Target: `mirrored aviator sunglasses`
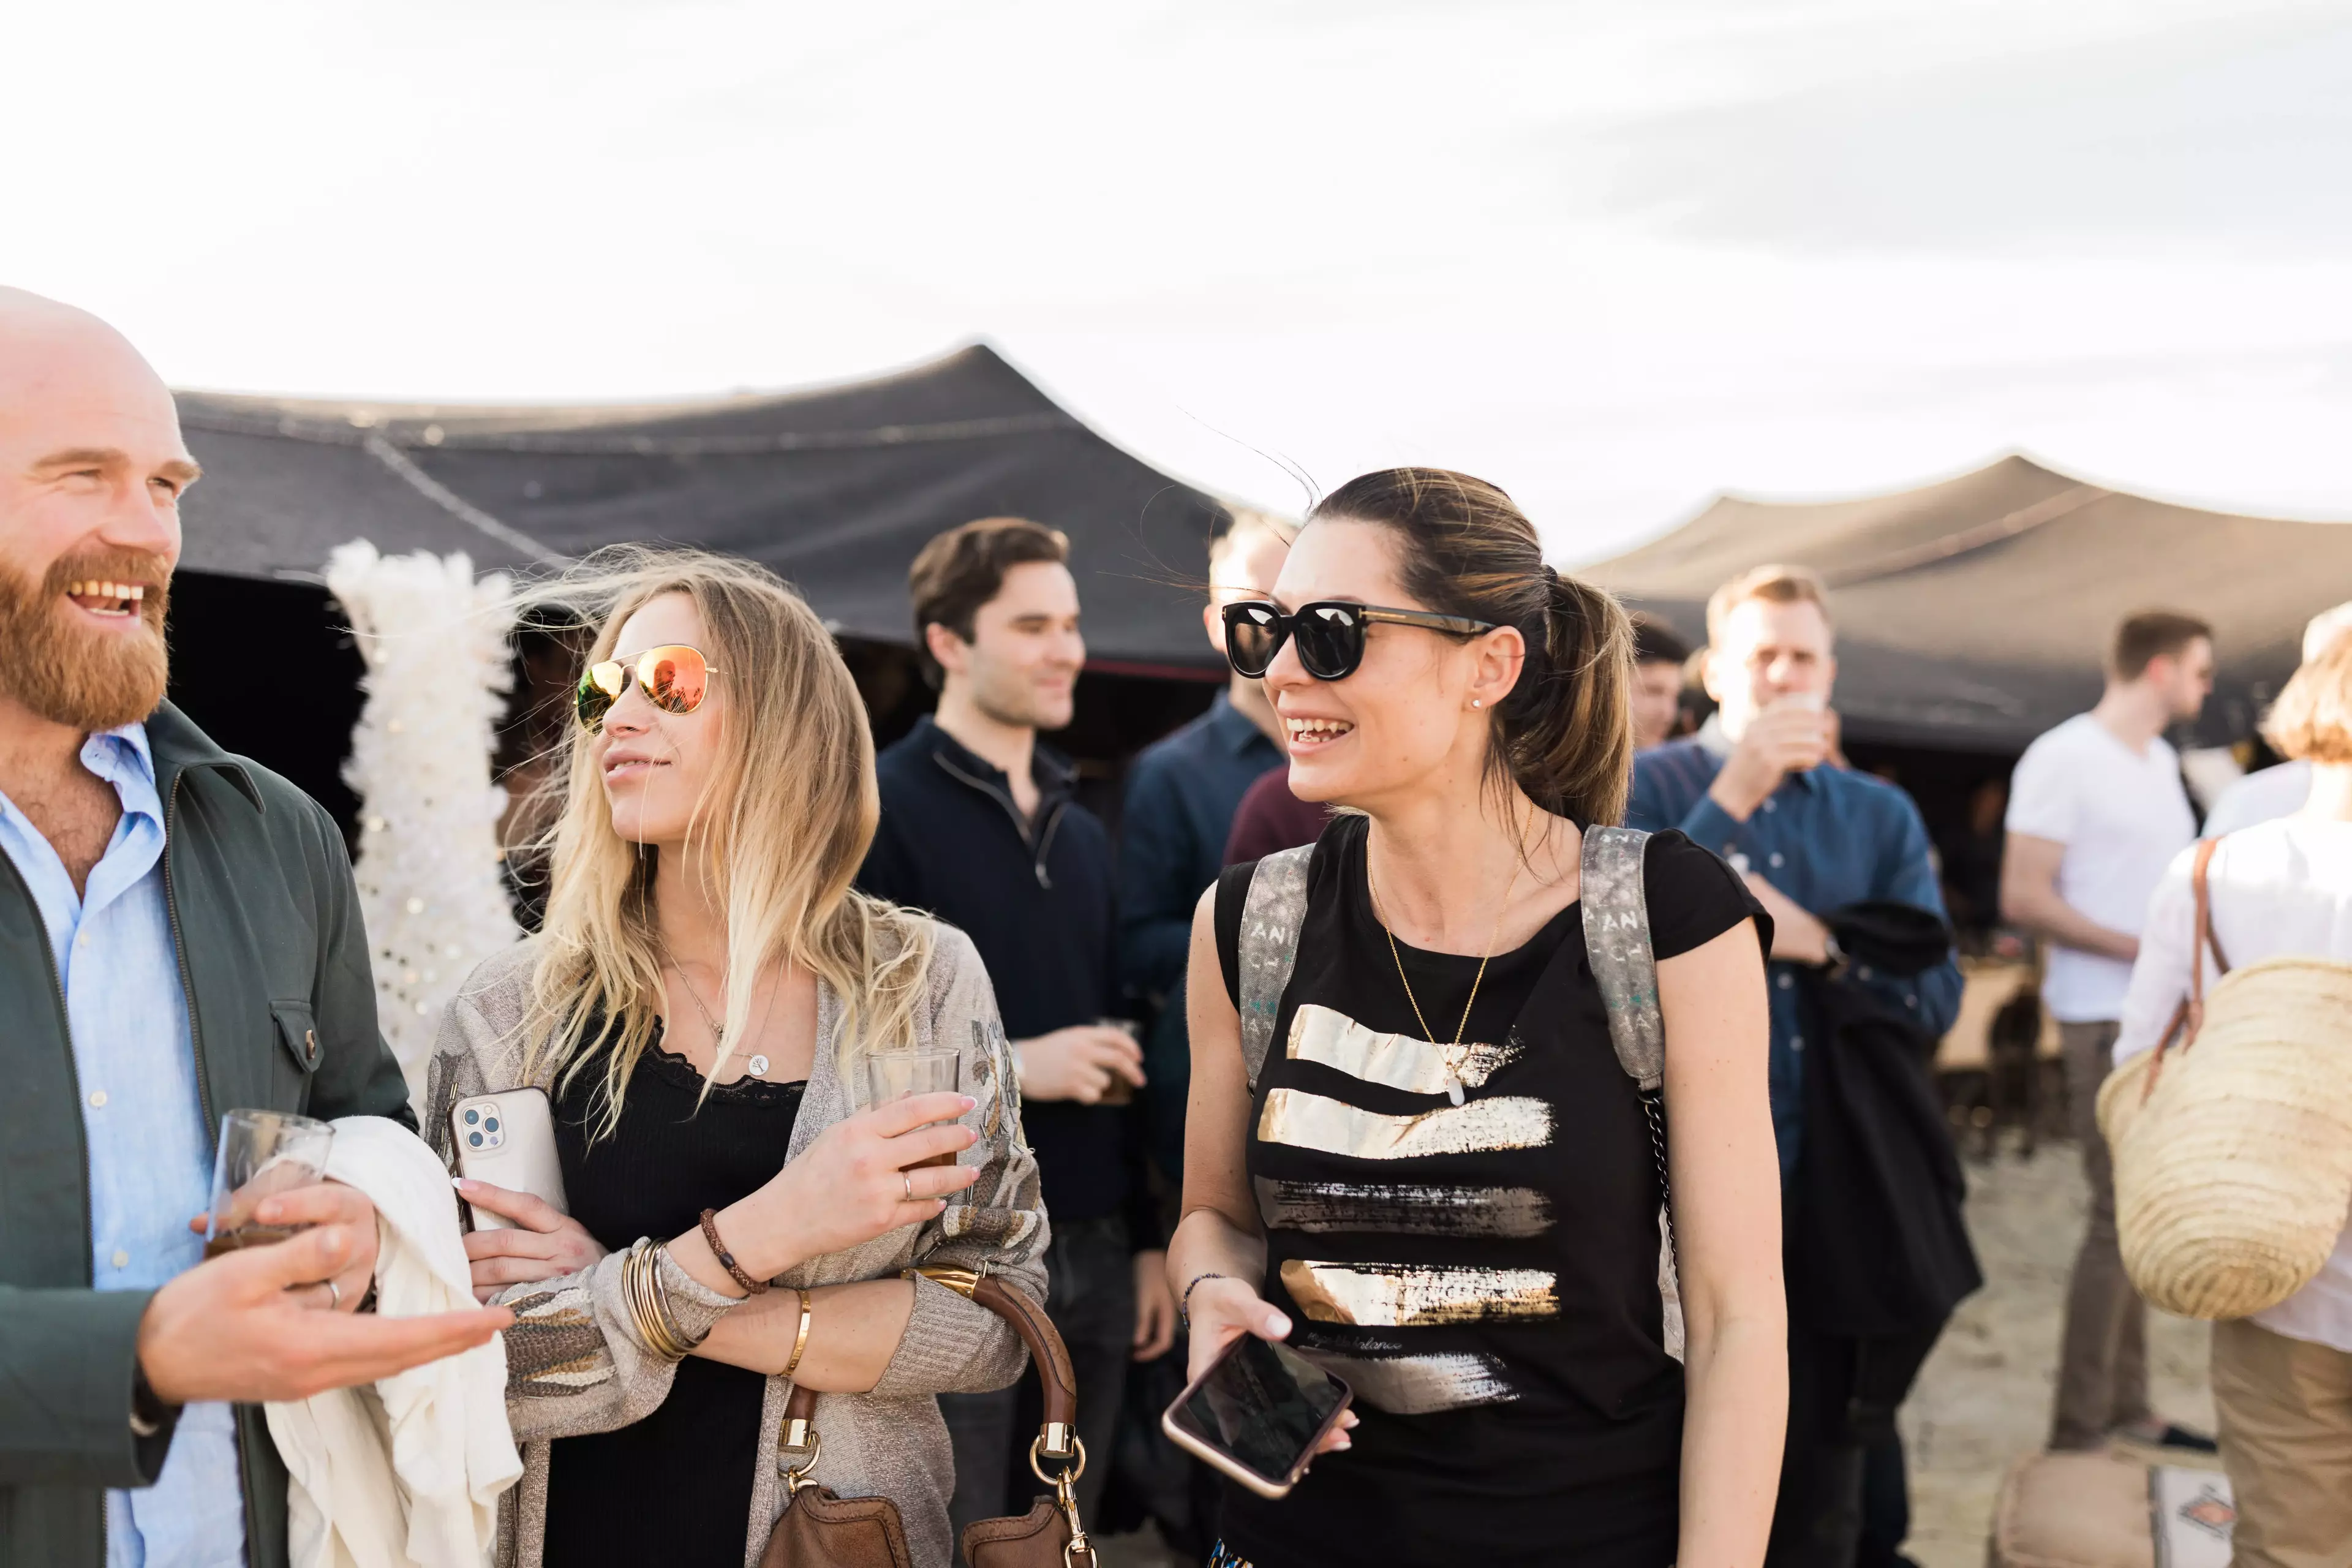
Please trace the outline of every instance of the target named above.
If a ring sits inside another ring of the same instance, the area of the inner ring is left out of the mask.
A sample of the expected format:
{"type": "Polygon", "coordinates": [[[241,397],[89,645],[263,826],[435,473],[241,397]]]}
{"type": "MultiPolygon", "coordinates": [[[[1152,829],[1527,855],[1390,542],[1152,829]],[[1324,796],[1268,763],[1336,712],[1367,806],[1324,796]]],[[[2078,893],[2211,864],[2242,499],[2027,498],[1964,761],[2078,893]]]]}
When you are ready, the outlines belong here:
{"type": "Polygon", "coordinates": [[[575,710],[582,727],[594,732],[633,678],[648,702],[661,710],[677,714],[691,713],[703,702],[710,676],[717,673],[698,649],[684,645],[665,645],[650,648],[632,658],[608,660],[590,665],[583,673],[575,697],[575,710]]]}
{"type": "Polygon", "coordinates": [[[1226,605],[1223,609],[1228,658],[1235,671],[1247,679],[1264,678],[1286,640],[1294,642],[1302,669],[1314,679],[1335,682],[1354,673],[1364,658],[1368,626],[1375,623],[1415,626],[1460,637],[1494,630],[1494,623],[1464,616],[1331,601],[1312,602],[1286,614],[1268,601],[1243,601],[1226,605]]]}

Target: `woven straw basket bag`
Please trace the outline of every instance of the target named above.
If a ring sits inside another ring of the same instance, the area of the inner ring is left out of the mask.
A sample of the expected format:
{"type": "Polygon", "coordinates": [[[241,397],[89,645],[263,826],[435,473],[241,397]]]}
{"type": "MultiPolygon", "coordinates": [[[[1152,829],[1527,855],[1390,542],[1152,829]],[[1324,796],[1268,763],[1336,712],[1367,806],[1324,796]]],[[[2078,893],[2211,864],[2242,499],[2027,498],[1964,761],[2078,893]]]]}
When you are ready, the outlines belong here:
{"type": "Polygon", "coordinates": [[[2119,1067],[2100,1089],[2096,1111],[2113,1153],[2120,1245],[2127,1273],[2147,1302],[2178,1315],[2208,1320],[2244,1317],[2279,1303],[2310,1281],[2327,1260],[2352,1209],[2352,965],[2315,959],[2279,957],[2231,972],[2212,942],[2206,882],[2211,840],[2195,863],[2199,941],[2192,993],[2162,1046],[2119,1067]],[[2202,990],[2202,952],[2210,947],[2223,975],[2208,996],[2202,990]]]}

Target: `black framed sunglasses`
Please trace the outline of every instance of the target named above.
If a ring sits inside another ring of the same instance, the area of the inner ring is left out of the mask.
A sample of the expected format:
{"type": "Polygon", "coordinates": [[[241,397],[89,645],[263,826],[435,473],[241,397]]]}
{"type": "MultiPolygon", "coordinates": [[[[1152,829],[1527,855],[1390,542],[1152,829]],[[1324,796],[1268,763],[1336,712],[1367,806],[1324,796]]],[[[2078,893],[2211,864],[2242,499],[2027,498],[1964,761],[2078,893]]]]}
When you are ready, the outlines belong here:
{"type": "Polygon", "coordinates": [[[1240,601],[1223,606],[1228,659],[1236,672],[1251,679],[1264,677],[1286,640],[1294,640],[1302,668],[1316,680],[1337,681],[1353,674],[1363,661],[1368,626],[1373,623],[1414,626],[1460,637],[1475,636],[1494,629],[1496,624],[1464,616],[1334,601],[1310,602],[1287,614],[1268,601],[1240,601]]]}

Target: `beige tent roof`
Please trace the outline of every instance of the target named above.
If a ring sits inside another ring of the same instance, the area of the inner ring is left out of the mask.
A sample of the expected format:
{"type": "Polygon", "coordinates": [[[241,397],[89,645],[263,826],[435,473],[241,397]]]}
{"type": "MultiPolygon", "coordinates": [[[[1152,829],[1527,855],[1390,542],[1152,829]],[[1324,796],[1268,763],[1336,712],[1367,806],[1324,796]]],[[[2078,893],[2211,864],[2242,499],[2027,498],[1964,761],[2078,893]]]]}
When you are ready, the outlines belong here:
{"type": "Polygon", "coordinates": [[[2160,606],[2191,611],[2215,625],[2222,679],[2200,731],[2210,740],[2248,733],[2262,704],[2294,667],[2303,624],[2314,613],[2352,597],[2352,524],[2290,521],[2198,510],[2090,485],[2015,456],[1976,472],[1900,494],[1809,505],[1724,497],[1664,539],[1589,569],[1589,575],[1703,639],[1705,597],[1723,581],[1761,562],[1782,561],[1811,566],[1829,580],[1841,639],[1838,705],[1856,737],[1991,751],[2011,749],[2096,699],[2100,655],[2114,623],[2134,609],[2160,606]]]}

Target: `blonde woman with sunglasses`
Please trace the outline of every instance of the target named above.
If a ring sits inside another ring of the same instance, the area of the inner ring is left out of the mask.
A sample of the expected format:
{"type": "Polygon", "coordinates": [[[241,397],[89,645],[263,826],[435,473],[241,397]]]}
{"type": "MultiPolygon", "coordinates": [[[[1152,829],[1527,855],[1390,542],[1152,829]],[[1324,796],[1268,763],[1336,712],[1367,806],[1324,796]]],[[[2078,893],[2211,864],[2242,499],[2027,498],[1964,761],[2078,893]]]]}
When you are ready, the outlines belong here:
{"type": "Polygon", "coordinates": [[[917,1564],[947,1568],[952,1461],[934,1394],[1003,1387],[1024,1366],[1020,1345],[992,1313],[909,1268],[935,1266],[993,1273],[1043,1299],[1046,1226],[998,1014],[985,973],[964,934],[852,889],[878,816],[873,749],[862,703],[828,634],[801,598],[765,570],[719,556],[635,550],[595,556],[546,590],[594,629],[562,769],[543,930],[476,972],[445,1021],[432,1070],[426,1126],[454,1159],[451,1109],[480,1093],[543,1090],[551,1104],[568,1215],[530,1195],[461,1180],[466,1201],[512,1224],[467,1237],[478,1296],[511,1307],[509,1413],[528,1468],[508,1500],[502,1563],[738,1565],[755,1557],[788,1499],[778,1467],[779,1420],[795,1382],[821,1392],[814,1479],[844,1497],[888,1496],[901,1510],[917,1564]],[[961,1087],[862,1110],[867,1053],[906,1046],[952,1048],[961,1087]]]}

